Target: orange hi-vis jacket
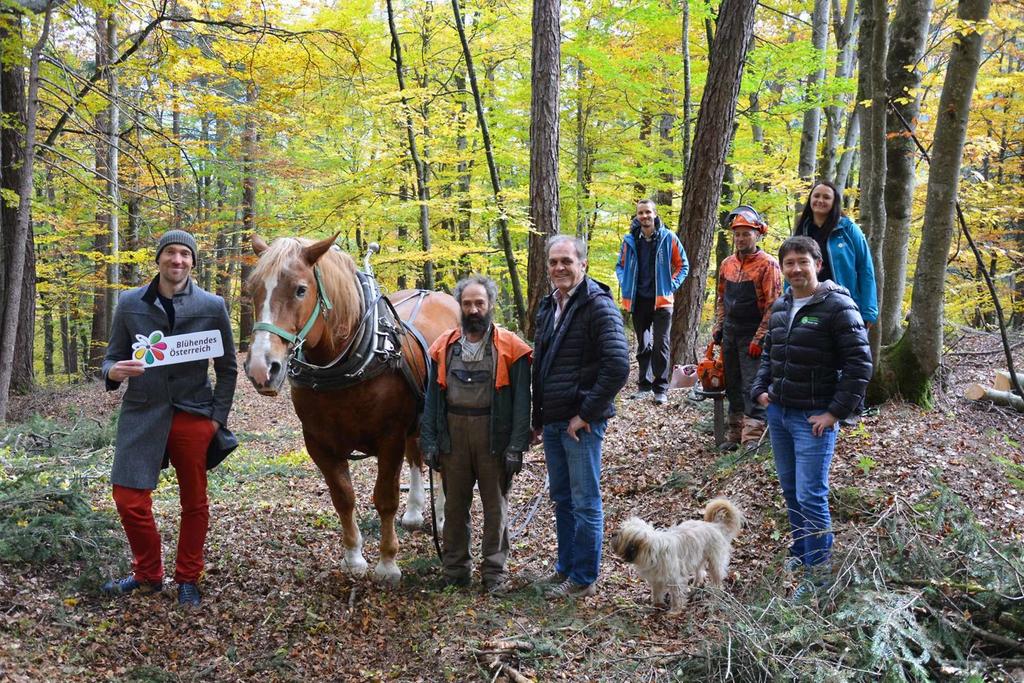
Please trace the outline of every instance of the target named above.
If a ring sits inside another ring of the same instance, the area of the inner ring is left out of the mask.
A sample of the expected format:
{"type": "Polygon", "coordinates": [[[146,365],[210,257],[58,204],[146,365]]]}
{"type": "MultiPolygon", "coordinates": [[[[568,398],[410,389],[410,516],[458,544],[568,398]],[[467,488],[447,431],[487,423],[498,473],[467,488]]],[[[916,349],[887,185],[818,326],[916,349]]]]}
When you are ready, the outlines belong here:
{"type": "MultiPolygon", "coordinates": [[[[532,348],[512,331],[493,325],[492,330],[492,342],[496,351],[495,389],[500,389],[511,384],[510,370],[512,365],[524,355],[532,356],[532,348]]],[[[430,347],[429,354],[437,365],[437,382],[443,388],[447,388],[447,349],[462,337],[461,327],[456,327],[438,337],[430,347]]]]}
{"type": "Polygon", "coordinates": [[[731,255],[722,262],[718,276],[716,307],[715,331],[729,328],[736,335],[752,334],[753,341],[761,344],[767,331],[771,308],[776,299],[782,295],[782,278],[780,266],[775,258],[758,248],[752,255],[741,257],[736,254],[731,255]]]}

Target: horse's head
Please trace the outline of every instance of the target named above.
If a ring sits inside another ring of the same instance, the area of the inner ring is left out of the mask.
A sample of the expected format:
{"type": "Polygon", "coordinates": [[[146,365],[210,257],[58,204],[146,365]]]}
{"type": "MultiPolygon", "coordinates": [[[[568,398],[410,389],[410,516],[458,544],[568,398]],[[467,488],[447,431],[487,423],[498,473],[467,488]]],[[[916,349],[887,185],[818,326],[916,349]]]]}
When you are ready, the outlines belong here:
{"type": "Polygon", "coordinates": [[[293,347],[300,344],[310,349],[318,344],[326,331],[323,289],[315,270],[317,264],[334,243],[336,236],[316,242],[286,238],[275,240],[270,246],[258,236],[252,235],[253,251],[261,258],[245,285],[252,300],[256,322],[244,368],[258,393],[272,396],[277,394],[285,378],[289,355],[293,347]]]}

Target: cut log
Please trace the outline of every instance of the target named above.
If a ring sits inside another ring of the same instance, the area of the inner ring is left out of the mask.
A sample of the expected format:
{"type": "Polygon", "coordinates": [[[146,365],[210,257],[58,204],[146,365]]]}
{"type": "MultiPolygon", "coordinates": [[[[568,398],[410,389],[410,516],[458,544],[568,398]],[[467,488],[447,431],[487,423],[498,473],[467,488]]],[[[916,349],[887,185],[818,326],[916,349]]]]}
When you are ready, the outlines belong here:
{"type": "MultiPolygon", "coordinates": [[[[1010,374],[1008,370],[996,370],[994,380],[994,389],[1001,391],[1012,391],[1013,388],[1010,379],[1010,374]]],[[[1016,373],[1018,381],[1023,388],[1024,386],[1024,374],[1020,373],[1016,373]]]]}
{"type": "Polygon", "coordinates": [[[1009,406],[1020,412],[1024,412],[1024,399],[1008,391],[1002,391],[998,390],[978,384],[970,384],[965,391],[965,396],[972,400],[987,400],[997,405],[1009,406]]]}

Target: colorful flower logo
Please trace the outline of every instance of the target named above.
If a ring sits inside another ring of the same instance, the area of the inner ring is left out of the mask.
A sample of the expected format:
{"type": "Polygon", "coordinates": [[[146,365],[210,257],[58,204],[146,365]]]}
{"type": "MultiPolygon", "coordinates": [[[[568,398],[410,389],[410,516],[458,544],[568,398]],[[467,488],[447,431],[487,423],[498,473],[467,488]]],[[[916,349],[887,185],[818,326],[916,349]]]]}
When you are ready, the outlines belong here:
{"type": "Polygon", "coordinates": [[[162,341],[164,337],[163,333],[159,331],[154,331],[147,337],[139,334],[135,335],[138,341],[133,344],[133,358],[136,360],[145,360],[146,365],[150,365],[159,360],[163,360],[168,346],[166,342],[162,341]]]}

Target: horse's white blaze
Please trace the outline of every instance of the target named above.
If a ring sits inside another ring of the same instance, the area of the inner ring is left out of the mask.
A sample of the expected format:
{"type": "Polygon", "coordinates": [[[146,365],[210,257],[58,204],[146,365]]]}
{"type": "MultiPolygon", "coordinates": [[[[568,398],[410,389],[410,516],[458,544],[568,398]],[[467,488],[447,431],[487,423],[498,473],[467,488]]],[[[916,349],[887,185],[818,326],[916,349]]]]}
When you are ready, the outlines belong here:
{"type": "Polygon", "coordinates": [[[345,553],[345,565],[351,573],[358,575],[363,575],[367,571],[368,565],[362,554],[362,548],[363,540],[361,534],[357,530],[357,534],[355,545],[351,548],[346,548],[345,553]]]}
{"type": "Polygon", "coordinates": [[[402,525],[407,529],[414,529],[421,528],[424,522],[423,512],[425,507],[425,499],[422,473],[416,465],[409,464],[409,493],[406,511],[401,520],[402,525]]]}
{"type": "Polygon", "coordinates": [[[374,571],[375,578],[379,581],[396,585],[400,582],[401,576],[401,571],[394,559],[386,560],[381,559],[378,563],[374,571]]]}
{"type": "MultiPolygon", "coordinates": [[[[260,364],[265,364],[271,350],[271,332],[263,330],[254,333],[251,348],[251,357],[256,359],[260,364]]],[[[259,322],[270,324],[274,323],[271,305],[272,295],[277,285],[277,273],[268,275],[264,283],[265,296],[261,310],[259,322]]]]}

